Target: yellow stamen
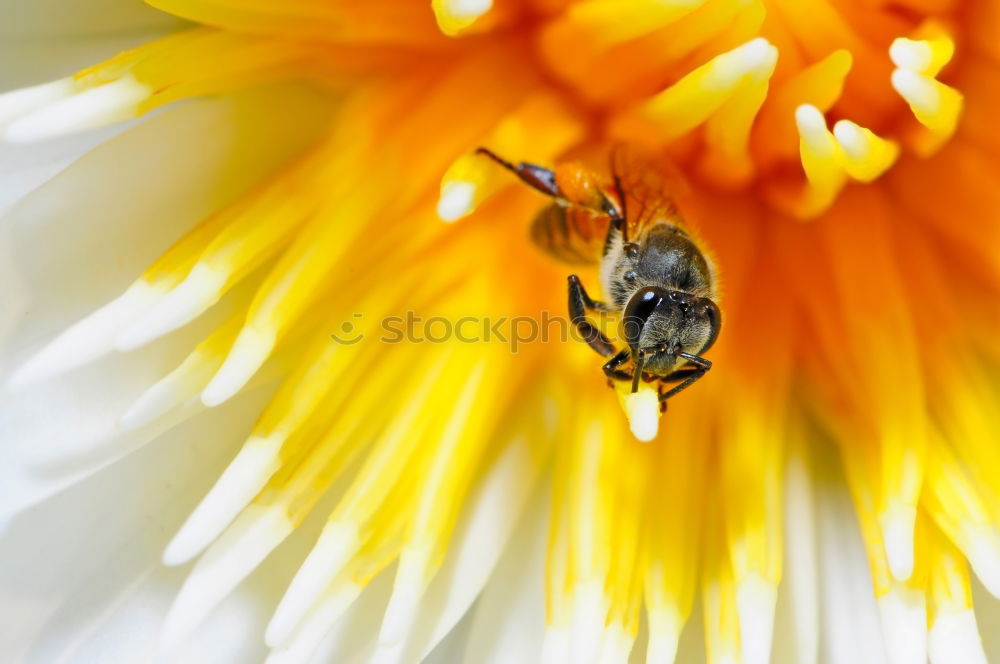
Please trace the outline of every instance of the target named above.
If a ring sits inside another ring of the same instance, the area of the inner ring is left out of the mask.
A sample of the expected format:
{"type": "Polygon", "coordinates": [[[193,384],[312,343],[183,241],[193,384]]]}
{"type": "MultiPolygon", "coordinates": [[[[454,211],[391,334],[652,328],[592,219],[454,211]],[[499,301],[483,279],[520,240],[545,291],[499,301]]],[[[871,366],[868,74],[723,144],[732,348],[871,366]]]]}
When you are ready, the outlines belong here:
{"type": "MultiPolygon", "coordinates": [[[[650,4],[645,0],[585,0],[573,4],[560,20],[556,28],[564,33],[561,38],[573,35],[590,39],[599,47],[607,47],[642,35],[675,22],[704,4],[705,0],[666,0],[650,4]]],[[[549,39],[555,39],[554,33],[549,39]]]]}
{"type": "Polygon", "coordinates": [[[707,661],[711,664],[727,664],[743,661],[737,593],[737,589],[730,560],[726,552],[725,536],[722,527],[719,508],[708,511],[713,517],[707,522],[714,525],[706,534],[706,548],[705,567],[702,579],[702,593],[707,661]]]}
{"type": "Polygon", "coordinates": [[[432,6],[438,25],[443,33],[450,36],[455,36],[470,27],[493,8],[493,0],[432,0],[432,6]]]}
{"type": "Polygon", "coordinates": [[[196,396],[204,387],[221,365],[226,351],[239,329],[240,317],[234,316],[208,336],[184,359],[180,365],[149,388],[132,404],[120,418],[120,425],[123,430],[131,430],[143,426],[187,400],[196,396]]]}
{"type": "Polygon", "coordinates": [[[881,138],[871,131],[848,120],[840,120],[834,125],[833,133],[841,150],[842,161],[844,169],[851,178],[866,183],[875,180],[892,166],[899,154],[899,147],[895,142],[881,138]]]}
{"type": "Polygon", "coordinates": [[[929,444],[926,483],[923,505],[936,526],[958,547],[969,561],[983,585],[995,596],[1000,596],[1000,531],[996,526],[991,512],[967,471],[947,442],[936,433],[929,444]]]}
{"type": "Polygon", "coordinates": [[[4,136],[7,140],[24,141],[37,140],[106,125],[138,116],[170,102],[207,94],[223,92],[287,75],[300,68],[302,61],[312,56],[310,47],[303,43],[261,39],[208,28],[195,28],[123,53],[103,63],[82,71],[70,79],[37,89],[26,103],[24,94],[9,99],[23,111],[6,129],[4,136]]]}
{"type": "Polygon", "coordinates": [[[185,277],[167,294],[139,319],[123,329],[116,338],[116,346],[121,350],[131,350],[189,322],[204,312],[253,270],[281,250],[289,241],[315,203],[315,197],[308,194],[317,190],[309,178],[310,170],[316,167],[318,154],[297,163],[217,214],[222,220],[205,223],[218,229],[216,234],[198,256],[185,277]]]}
{"type": "Polygon", "coordinates": [[[761,63],[746,74],[742,82],[733,90],[730,98],[706,121],[704,137],[706,152],[700,164],[702,173],[722,185],[732,187],[744,184],[753,176],[754,168],[749,149],[750,133],[758,113],[768,94],[769,82],[774,71],[778,56],[778,50],[771,45],[761,63]]]}
{"type": "Polygon", "coordinates": [[[840,49],[771,86],[767,100],[755,124],[755,147],[760,154],[761,160],[768,163],[777,159],[788,159],[797,157],[799,140],[796,124],[789,121],[799,106],[810,105],[825,113],[842,95],[845,80],[852,66],[853,58],[849,50],[840,49]]]}
{"type": "Polygon", "coordinates": [[[962,94],[953,88],[940,82],[933,78],[907,69],[899,68],[892,73],[892,86],[906,101],[918,121],[930,131],[933,140],[918,144],[917,147],[925,154],[944,143],[955,132],[964,102],[962,94]]]}
{"type": "MultiPolygon", "coordinates": [[[[666,142],[681,136],[704,122],[733,96],[747,78],[766,79],[773,70],[777,51],[765,38],[757,38],[735,49],[717,56],[707,63],[689,73],[676,83],[638,106],[617,117],[612,124],[612,132],[623,137],[643,140],[658,139],[666,142]]],[[[753,110],[755,96],[751,94],[744,107],[736,106],[733,111],[743,116],[753,110]]]]}
{"type": "Polygon", "coordinates": [[[890,58],[897,67],[905,69],[931,77],[936,77],[941,70],[953,57],[955,50],[954,41],[947,29],[938,21],[930,19],[920,25],[910,38],[901,37],[894,40],[889,49],[890,58]]]}
{"type": "Polygon", "coordinates": [[[914,147],[922,154],[926,155],[938,149],[955,131],[964,103],[962,93],[936,79],[940,71],[952,58],[955,48],[954,41],[945,27],[937,21],[927,20],[914,32],[913,39],[897,38],[890,47],[889,54],[897,68],[892,74],[892,86],[908,104],[916,119],[928,130],[928,134],[913,136],[914,147]]]}
{"type": "Polygon", "coordinates": [[[671,422],[671,434],[651,447],[655,456],[650,470],[654,474],[645,509],[651,522],[658,525],[646,532],[647,548],[644,587],[644,596],[650,635],[646,660],[656,662],[673,662],[681,632],[691,612],[697,586],[697,570],[701,556],[702,516],[705,505],[705,484],[708,471],[706,446],[691,445],[690,441],[697,435],[697,424],[690,418],[678,418],[671,422]]]}
{"type": "Polygon", "coordinates": [[[834,136],[827,128],[825,118],[818,108],[810,105],[803,105],[796,109],[795,118],[800,138],[799,146],[801,163],[809,184],[806,194],[801,203],[800,211],[803,216],[812,216],[828,208],[846,181],[846,174],[841,164],[840,148],[834,136]]]}
{"type": "Polygon", "coordinates": [[[502,382],[498,373],[498,346],[494,345],[480,352],[479,360],[464,367],[468,374],[464,381],[457,383],[459,390],[450,416],[438,434],[433,437],[437,444],[426,446],[424,454],[417,450],[413,463],[422,478],[408,498],[414,508],[401,557],[394,588],[379,635],[380,647],[391,647],[399,643],[412,627],[419,600],[428,583],[439,568],[461,504],[471,482],[475,476],[490,436],[482,434],[490,431],[498,415],[496,404],[506,401],[500,397],[502,382]],[[483,429],[473,434],[472,422],[483,429]]]}

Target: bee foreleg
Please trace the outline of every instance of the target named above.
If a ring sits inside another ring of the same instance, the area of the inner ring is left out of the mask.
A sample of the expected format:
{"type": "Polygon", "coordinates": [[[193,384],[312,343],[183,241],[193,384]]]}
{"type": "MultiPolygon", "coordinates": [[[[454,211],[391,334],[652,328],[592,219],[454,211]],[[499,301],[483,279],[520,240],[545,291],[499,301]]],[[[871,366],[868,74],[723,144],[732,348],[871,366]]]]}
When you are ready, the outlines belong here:
{"type": "Polygon", "coordinates": [[[594,325],[586,317],[586,310],[597,310],[606,311],[607,307],[604,303],[590,299],[577,275],[572,275],[568,278],[569,288],[568,306],[571,320],[589,346],[602,356],[608,357],[614,354],[615,348],[608,338],[594,325]]]}
{"type": "Polygon", "coordinates": [[[660,402],[663,402],[685,389],[705,375],[712,366],[711,362],[703,358],[685,353],[678,354],[696,366],[683,367],[660,379],[661,383],[681,381],[679,384],[659,395],[660,402]]]}
{"type": "Polygon", "coordinates": [[[548,169],[525,162],[514,164],[503,159],[485,147],[479,147],[475,152],[488,157],[516,175],[525,183],[542,193],[564,201],[565,197],[557,185],[554,172],[548,169]]]}
{"type": "Polygon", "coordinates": [[[569,290],[569,309],[571,317],[574,321],[579,317],[584,317],[586,310],[607,312],[611,310],[607,304],[601,301],[592,299],[587,293],[581,281],[577,275],[570,275],[568,278],[569,290]]]}
{"type": "Polygon", "coordinates": [[[611,359],[603,365],[602,369],[607,377],[613,380],[629,381],[633,381],[633,374],[626,370],[618,368],[632,357],[629,349],[624,349],[618,353],[611,359]]]}

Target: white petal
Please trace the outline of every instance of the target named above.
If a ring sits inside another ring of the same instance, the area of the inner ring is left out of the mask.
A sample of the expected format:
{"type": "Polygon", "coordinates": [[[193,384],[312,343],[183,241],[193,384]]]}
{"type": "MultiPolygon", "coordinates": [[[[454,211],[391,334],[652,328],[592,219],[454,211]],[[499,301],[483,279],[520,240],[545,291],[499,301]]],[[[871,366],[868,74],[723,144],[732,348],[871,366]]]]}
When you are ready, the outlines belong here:
{"type": "MultiPolygon", "coordinates": [[[[158,553],[169,535],[241,442],[242,432],[233,429],[232,422],[250,420],[262,405],[262,398],[240,398],[225,410],[209,413],[178,428],[128,458],[46,502],[15,516],[0,543],[0,615],[4,616],[4,657],[25,653],[24,662],[41,664],[54,661],[109,662],[140,661],[155,641],[163,616],[184,573],[159,566],[158,553]]],[[[232,661],[224,653],[248,651],[262,657],[260,640],[248,641],[231,616],[228,628],[215,624],[216,661],[232,661]]],[[[257,618],[248,624],[260,631],[265,615],[256,608],[257,618]]],[[[230,609],[240,615],[239,623],[247,623],[245,612],[234,604],[230,609]]]]}
{"type": "MultiPolygon", "coordinates": [[[[166,33],[162,31],[137,34],[104,34],[90,38],[58,39],[0,40],[0,129],[11,118],[7,112],[12,102],[5,92],[30,87],[33,92],[11,92],[23,101],[18,105],[23,109],[32,96],[37,99],[41,89],[52,90],[51,82],[166,33]]],[[[128,125],[120,125],[66,138],[28,146],[0,143],[0,213],[7,209],[23,196],[55,175],[84,153],[121,132],[128,125]]],[[[12,25],[11,9],[6,8],[0,32],[12,25]]],[[[25,8],[37,8],[37,3],[9,3],[25,8]]]]}
{"type": "Polygon", "coordinates": [[[785,473],[785,559],[782,583],[779,589],[774,637],[774,661],[780,664],[811,664],[817,662],[819,642],[819,579],[817,567],[816,510],[811,477],[805,460],[799,455],[792,455],[785,473]]]}
{"type": "Polygon", "coordinates": [[[542,494],[532,500],[525,518],[514,534],[507,550],[482,593],[472,614],[472,623],[463,661],[467,664],[504,664],[508,662],[537,662],[540,656],[545,625],[545,558],[549,509],[549,500],[542,494]]]}
{"type": "Polygon", "coordinates": [[[486,473],[482,484],[470,498],[469,503],[450,545],[445,563],[436,576],[421,603],[413,637],[408,645],[409,659],[425,656],[443,639],[466,612],[488,581],[516,527],[537,484],[539,470],[536,449],[531,449],[537,442],[519,438],[511,443],[486,473]]]}
{"type": "Polygon", "coordinates": [[[987,664],[988,660],[984,654],[977,626],[976,615],[972,609],[959,611],[943,611],[935,616],[928,638],[928,654],[932,664],[987,664]]]}
{"type": "MultiPolygon", "coordinates": [[[[11,305],[0,311],[0,337],[5,337],[0,357],[7,374],[66,326],[121,293],[146,265],[188,227],[286,159],[314,134],[324,108],[311,94],[297,94],[288,86],[223,99],[186,104],[149,120],[90,153],[24,199],[0,221],[0,299],[11,305]],[[269,118],[289,112],[300,122],[272,123],[269,118]]],[[[127,356],[117,356],[0,400],[0,424],[16,448],[5,447],[0,465],[0,510],[12,510],[37,500],[105,464],[164,430],[164,421],[125,436],[116,430],[116,420],[142,391],[175,366],[211,322],[209,318],[169,339],[127,356]],[[59,473],[43,476],[27,473],[26,465],[55,460],[64,466],[59,473]],[[68,464],[71,453],[81,457],[68,464]]]]}
{"type": "Polygon", "coordinates": [[[817,487],[817,515],[819,526],[819,550],[821,613],[823,618],[821,642],[822,661],[829,664],[885,664],[887,660],[880,627],[880,616],[874,597],[870,573],[853,506],[842,478],[817,487]]]}

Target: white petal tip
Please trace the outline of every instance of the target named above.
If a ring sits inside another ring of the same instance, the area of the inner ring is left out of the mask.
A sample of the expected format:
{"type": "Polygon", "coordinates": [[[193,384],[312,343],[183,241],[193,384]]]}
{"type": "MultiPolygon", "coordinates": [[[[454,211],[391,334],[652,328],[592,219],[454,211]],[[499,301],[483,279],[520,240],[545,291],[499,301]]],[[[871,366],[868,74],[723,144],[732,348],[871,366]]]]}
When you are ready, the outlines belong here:
{"type": "Polygon", "coordinates": [[[493,7],[493,0],[446,0],[442,4],[449,15],[458,20],[471,20],[479,17],[487,13],[493,7]]]}
{"type": "Polygon", "coordinates": [[[218,301],[226,280],[225,275],[202,265],[196,265],[181,283],[156,303],[149,311],[118,334],[115,340],[115,347],[120,351],[129,351],[140,347],[192,321],[218,301]]]}
{"type": "Polygon", "coordinates": [[[104,126],[135,117],[140,103],[151,95],[152,89],[128,75],[116,81],[81,91],[70,95],[52,99],[10,122],[4,133],[4,139],[10,142],[30,142],[44,140],[104,126]]]}
{"type": "Polygon", "coordinates": [[[474,184],[466,182],[450,182],[443,186],[437,206],[438,217],[444,222],[454,222],[466,216],[472,212],[475,200],[476,188],[474,184]]]}
{"type": "Polygon", "coordinates": [[[253,506],[247,508],[222,536],[205,552],[189,575],[169,611],[161,635],[161,647],[168,650],[180,643],[193,633],[215,606],[258,566],[265,557],[293,531],[294,527],[282,509],[253,506]]]}
{"type": "Polygon", "coordinates": [[[163,563],[168,566],[181,565],[193,559],[215,540],[260,491],[280,465],[278,458],[285,436],[275,434],[266,438],[251,436],[208,493],[194,510],[168,545],[162,556],[163,563]]]}
{"type": "Polygon", "coordinates": [[[758,37],[746,43],[743,47],[741,54],[744,60],[746,69],[750,70],[773,65],[777,56],[777,50],[766,38],[758,37]]]}
{"type": "Polygon", "coordinates": [[[298,625],[328,584],[356,552],[361,543],[357,526],[350,523],[330,522],[324,528],[316,544],[303,563],[279,604],[265,631],[265,641],[269,647],[276,648],[285,645],[298,625]]]}
{"type": "Polygon", "coordinates": [[[928,653],[932,664],[987,664],[987,659],[978,630],[974,612],[970,609],[961,611],[939,611],[930,629],[928,640],[928,653]]]}
{"type": "Polygon", "coordinates": [[[795,111],[795,120],[800,133],[812,133],[826,130],[826,122],[822,112],[815,106],[808,104],[804,104],[797,107],[795,111]]]}
{"type": "Polygon", "coordinates": [[[74,93],[76,88],[71,77],[68,77],[39,85],[10,91],[0,95],[0,125],[7,124],[17,118],[45,105],[70,96],[74,93]]]}
{"type": "Polygon", "coordinates": [[[977,577],[989,593],[1000,600],[1000,532],[991,527],[972,528],[967,536],[968,545],[963,550],[977,577]]]}
{"type": "Polygon", "coordinates": [[[261,331],[245,327],[240,332],[222,366],[201,394],[202,403],[208,407],[215,407],[226,401],[239,392],[267,359],[274,347],[276,340],[275,332],[268,330],[261,331]]]}
{"type": "Polygon", "coordinates": [[[45,379],[64,373],[102,357],[114,350],[111,340],[120,326],[134,319],[155,302],[159,295],[152,287],[141,281],[135,283],[120,296],[72,325],[53,339],[10,376],[6,387],[13,392],[45,379]]]}
{"type": "Polygon", "coordinates": [[[430,566],[431,550],[429,546],[403,548],[400,556],[392,594],[388,603],[378,637],[379,646],[383,648],[393,648],[402,643],[409,633],[417,616],[421,598],[426,587],[428,570],[430,566]]]}
{"type": "Polygon", "coordinates": [[[925,664],[927,653],[926,597],[922,593],[897,582],[889,592],[878,600],[884,641],[890,664],[925,664]]]}
{"type": "Polygon", "coordinates": [[[766,664],[770,661],[773,636],[773,630],[777,592],[777,588],[758,574],[751,574],[737,585],[737,603],[740,627],[740,637],[745,664],[766,664]]]}
{"type": "Polygon", "coordinates": [[[914,531],[916,516],[916,508],[899,505],[885,511],[880,519],[886,557],[893,577],[901,582],[909,579],[913,572],[914,560],[914,531]]]}

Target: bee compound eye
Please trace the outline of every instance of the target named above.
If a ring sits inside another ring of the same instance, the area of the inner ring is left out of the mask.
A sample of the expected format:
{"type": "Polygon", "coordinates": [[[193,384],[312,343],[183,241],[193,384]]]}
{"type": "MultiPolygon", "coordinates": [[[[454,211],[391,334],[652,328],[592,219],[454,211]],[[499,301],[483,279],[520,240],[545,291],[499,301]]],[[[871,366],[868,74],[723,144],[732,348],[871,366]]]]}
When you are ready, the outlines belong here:
{"type": "Polygon", "coordinates": [[[632,296],[625,308],[623,319],[624,332],[626,340],[631,347],[636,348],[646,323],[655,310],[661,305],[666,297],[662,290],[652,287],[647,287],[639,290],[632,296]]]}

